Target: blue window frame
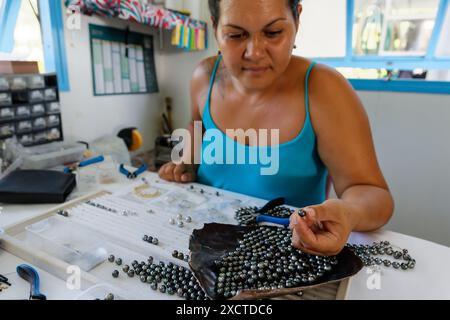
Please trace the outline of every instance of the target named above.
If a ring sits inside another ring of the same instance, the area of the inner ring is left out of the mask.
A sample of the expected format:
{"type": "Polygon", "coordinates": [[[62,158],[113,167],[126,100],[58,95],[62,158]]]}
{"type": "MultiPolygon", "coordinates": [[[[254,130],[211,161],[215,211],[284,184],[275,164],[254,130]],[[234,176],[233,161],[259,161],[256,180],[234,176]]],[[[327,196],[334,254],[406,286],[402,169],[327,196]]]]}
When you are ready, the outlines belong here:
{"type": "MultiPolygon", "coordinates": [[[[346,0],[347,11],[346,24],[346,53],[345,57],[333,58],[317,58],[313,60],[338,68],[343,67],[368,69],[407,70],[412,70],[416,68],[450,70],[450,58],[440,57],[436,56],[436,51],[437,47],[450,3],[450,0],[440,0],[433,30],[426,54],[422,56],[384,56],[372,55],[361,56],[353,54],[353,36],[354,28],[355,0],[346,0]]],[[[379,91],[411,92],[445,94],[450,94],[450,82],[441,81],[407,80],[382,80],[348,79],[356,90],[379,91]]]]}
{"type": "MultiPolygon", "coordinates": [[[[60,91],[69,91],[70,89],[65,47],[63,14],[61,1],[57,0],[39,0],[39,13],[43,46],[46,73],[56,72],[58,77],[58,82],[60,91]]],[[[14,32],[21,5],[21,0],[3,0],[0,10],[0,30],[3,30],[0,34],[0,51],[11,53],[14,47],[14,32]]]]}
{"type": "Polygon", "coordinates": [[[39,8],[42,32],[43,44],[45,56],[45,64],[47,72],[56,72],[58,77],[59,89],[62,91],[70,91],[69,79],[65,46],[64,29],[63,14],[61,1],[49,0],[39,0],[39,8]]]}
{"type": "Polygon", "coordinates": [[[0,51],[9,53],[13,51],[14,45],[14,32],[21,4],[20,0],[13,1],[9,0],[4,0],[0,7],[0,51]]]}

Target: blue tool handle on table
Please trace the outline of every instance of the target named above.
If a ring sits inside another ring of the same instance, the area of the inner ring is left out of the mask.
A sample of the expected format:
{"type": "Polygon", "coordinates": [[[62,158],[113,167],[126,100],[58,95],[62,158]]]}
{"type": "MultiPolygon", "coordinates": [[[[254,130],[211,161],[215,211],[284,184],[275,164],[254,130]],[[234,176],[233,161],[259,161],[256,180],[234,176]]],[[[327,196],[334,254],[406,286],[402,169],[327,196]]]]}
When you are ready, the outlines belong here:
{"type": "Polygon", "coordinates": [[[104,156],[99,156],[97,157],[93,157],[95,158],[88,159],[79,163],[79,167],[83,167],[97,163],[102,162],[105,160],[104,156]]]}
{"type": "Polygon", "coordinates": [[[141,174],[147,170],[148,168],[148,166],[144,164],[145,165],[143,165],[134,172],[134,175],[137,176],[141,174]]]}
{"type": "Polygon", "coordinates": [[[281,225],[285,227],[288,227],[290,223],[290,219],[288,218],[280,218],[264,215],[260,215],[256,217],[256,223],[265,222],[277,224],[281,225]]]}
{"type": "Polygon", "coordinates": [[[40,293],[39,288],[40,284],[39,280],[39,276],[36,270],[30,266],[25,264],[23,264],[18,266],[16,270],[19,276],[25,280],[30,283],[30,300],[46,300],[46,296],[40,293]]]}

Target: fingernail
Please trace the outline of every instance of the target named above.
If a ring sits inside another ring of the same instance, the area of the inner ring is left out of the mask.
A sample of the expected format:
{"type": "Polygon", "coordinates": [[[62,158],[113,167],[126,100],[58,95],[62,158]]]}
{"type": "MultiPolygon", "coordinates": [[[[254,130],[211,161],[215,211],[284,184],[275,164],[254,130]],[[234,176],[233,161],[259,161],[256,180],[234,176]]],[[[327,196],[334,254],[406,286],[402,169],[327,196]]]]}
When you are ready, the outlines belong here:
{"type": "Polygon", "coordinates": [[[315,211],[314,209],[310,208],[304,208],[304,210],[310,217],[314,218],[316,216],[315,211]]]}

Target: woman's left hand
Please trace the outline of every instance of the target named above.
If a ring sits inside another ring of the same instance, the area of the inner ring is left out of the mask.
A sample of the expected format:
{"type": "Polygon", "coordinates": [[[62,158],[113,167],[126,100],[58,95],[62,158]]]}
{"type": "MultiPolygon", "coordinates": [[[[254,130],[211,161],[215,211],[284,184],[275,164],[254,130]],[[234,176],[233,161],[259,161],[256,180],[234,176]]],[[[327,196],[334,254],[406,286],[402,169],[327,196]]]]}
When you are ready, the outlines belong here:
{"type": "Polygon", "coordinates": [[[344,201],[336,199],[330,199],[319,205],[307,207],[303,209],[306,213],[306,217],[301,218],[297,211],[291,216],[289,228],[293,231],[292,240],[292,245],[296,248],[304,252],[315,255],[324,255],[328,256],[337,255],[344,247],[353,228],[353,223],[351,219],[348,207],[344,201]]]}

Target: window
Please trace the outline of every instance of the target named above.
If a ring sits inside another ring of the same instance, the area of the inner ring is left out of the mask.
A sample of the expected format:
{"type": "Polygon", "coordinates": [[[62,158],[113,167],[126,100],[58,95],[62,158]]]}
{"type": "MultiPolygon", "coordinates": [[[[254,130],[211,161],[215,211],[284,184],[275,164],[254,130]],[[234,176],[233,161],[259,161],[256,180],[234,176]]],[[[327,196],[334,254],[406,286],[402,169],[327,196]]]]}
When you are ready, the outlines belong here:
{"type": "Polygon", "coordinates": [[[0,60],[38,61],[38,63],[40,72],[45,72],[44,57],[39,21],[35,13],[37,6],[37,0],[33,0],[29,1],[17,1],[20,5],[19,8],[16,23],[10,45],[5,51],[12,49],[10,52],[0,52],[0,60]]]}
{"type": "Polygon", "coordinates": [[[313,0],[303,1],[304,13],[301,19],[301,31],[297,40],[298,49],[296,53],[335,67],[350,80],[356,89],[440,93],[450,93],[450,0],[313,0]]]}
{"type": "Polygon", "coordinates": [[[0,28],[2,31],[0,35],[0,60],[37,61],[41,73],[47,73],[56,72],[58,76],[58,81],[61,91],[69,91],[67,67],[64,44],[64,31],[63,26],[61,1],[47,0],[28,0],[24,1],[10,0],[0,0],[0,28]]]}

